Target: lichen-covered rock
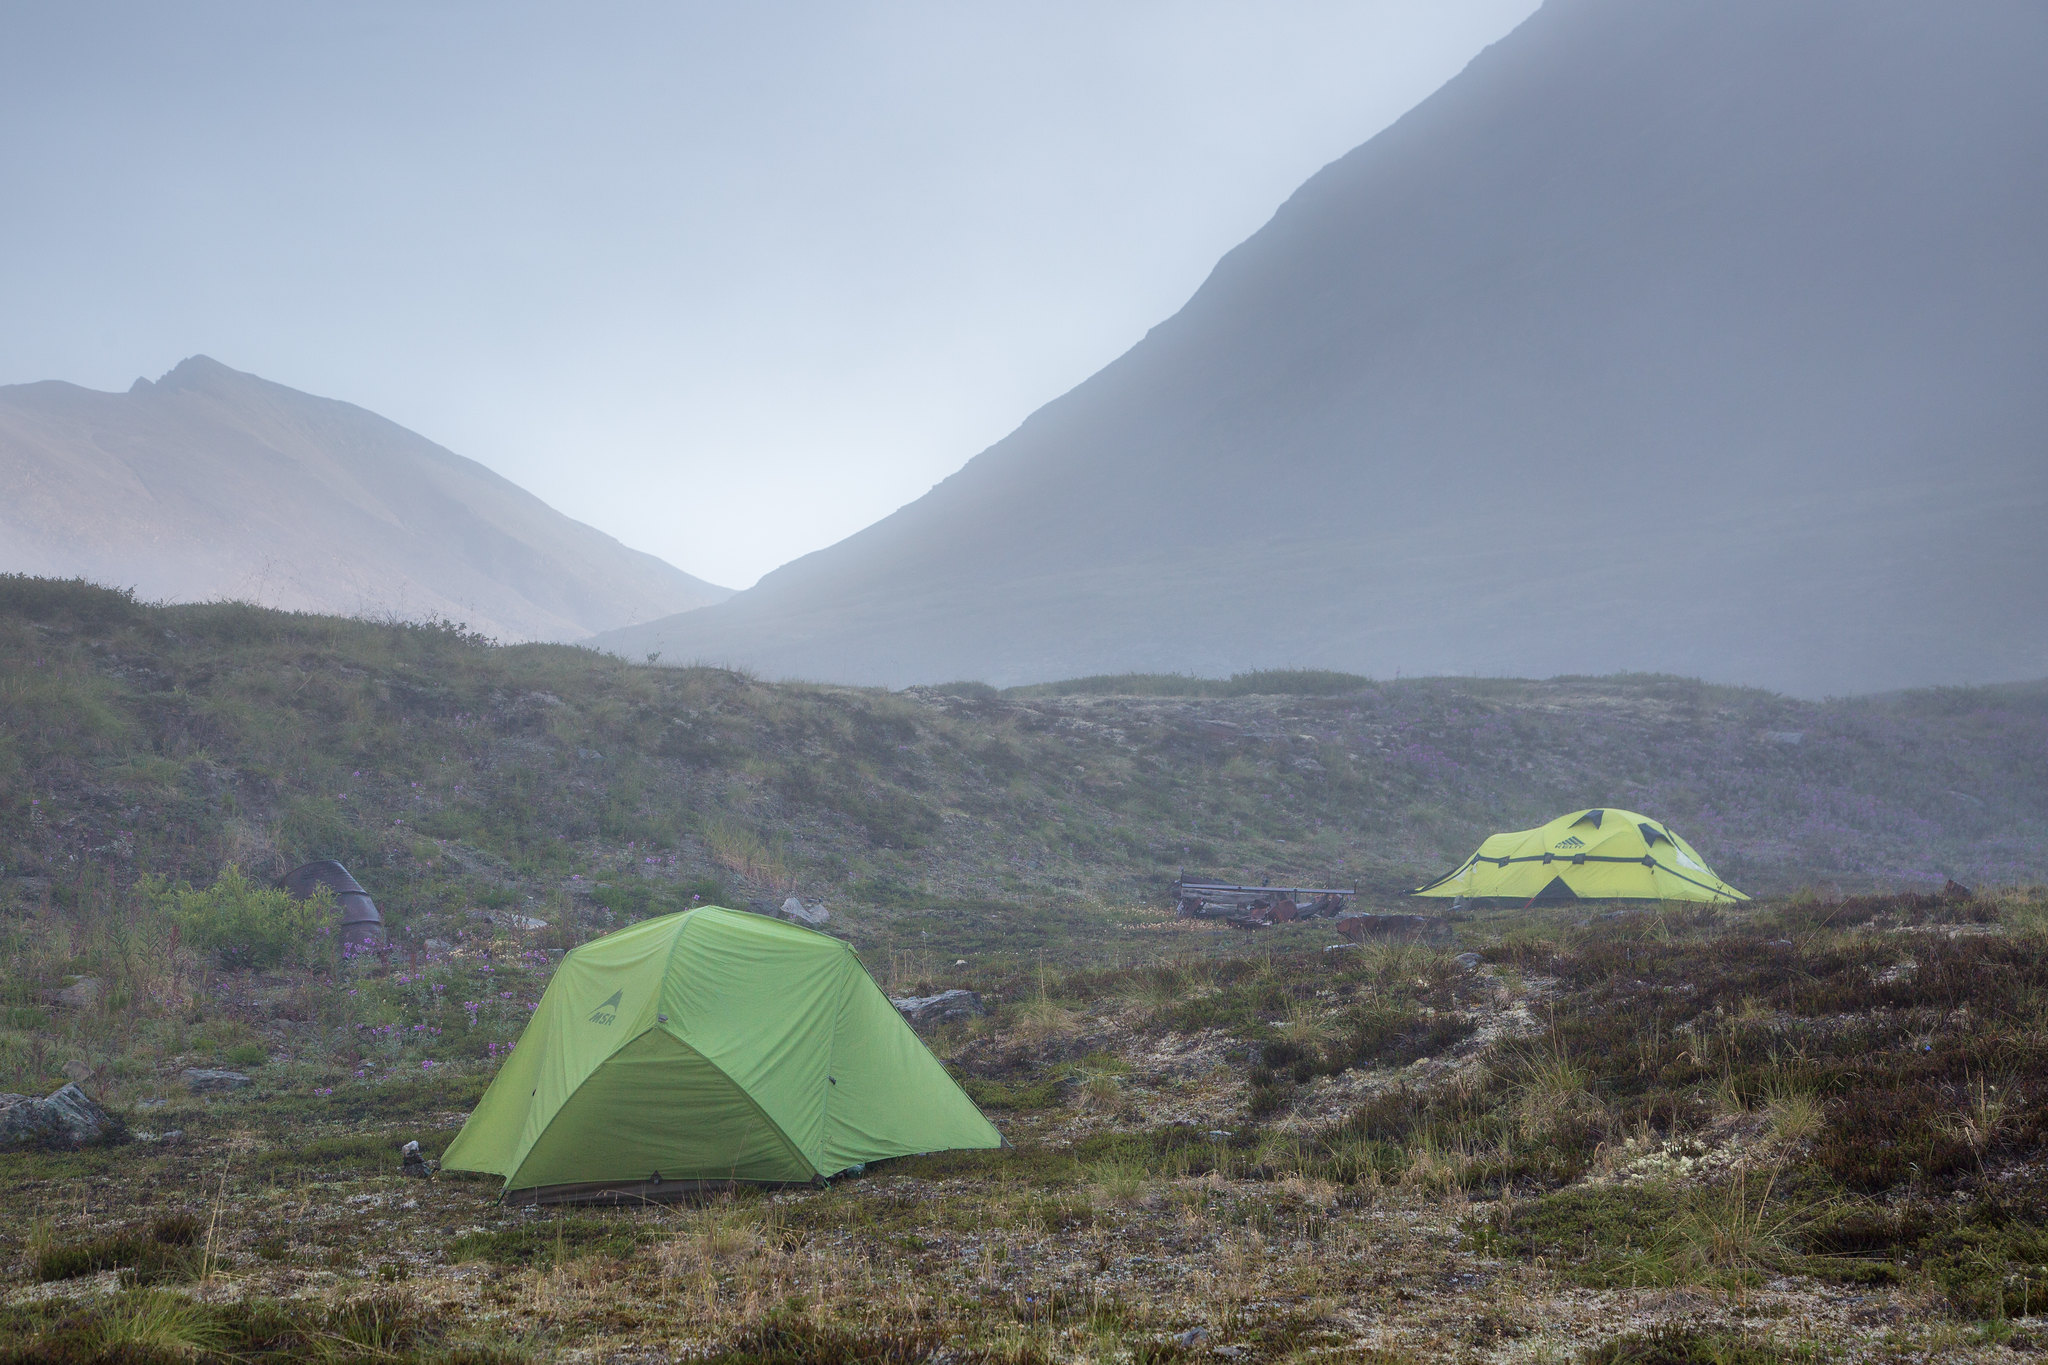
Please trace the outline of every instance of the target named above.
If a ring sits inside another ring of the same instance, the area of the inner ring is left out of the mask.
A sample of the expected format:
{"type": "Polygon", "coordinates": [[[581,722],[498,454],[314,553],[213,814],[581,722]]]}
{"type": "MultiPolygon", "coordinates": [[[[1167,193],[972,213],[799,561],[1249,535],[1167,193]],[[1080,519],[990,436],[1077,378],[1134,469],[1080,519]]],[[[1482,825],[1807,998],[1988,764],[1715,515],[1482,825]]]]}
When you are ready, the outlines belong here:
{"type": "Polygon", "coordinates": [[[85,976],[78,979],[57,992],[57,1002],[68,1008],[80,1010],[89,1010],[97,1006],[104,993],[103,983],[97,977],[85,976]]]}
{"type": "Polygon", "coordinates": [[[821,925],[830,919],[830,913],[821,902],[814,901],[807,903],[795,896],[790,896],[782,904],[781,911],[785,917],[810,926],[821,925]]]}
{"type": "Polygon", "coordinates": [[[0,1094],[0,1151],[40,1149],[59,1150],[127,1141],[128,1135],[125,1124],[86,1095],[76,1084],[66,1084],[45,1099],[13,1094],[0,1094]]]}
{"type": "Polygon", "coordinates": [[[246,1074],[226,1070],[195,1068],[187,1068],[181,1075],[190,1093],[224,1092],[244,1088],[252,1084],[252,1079],[246,1074]]]}
{"type": "Polygon", "coordinates": [[[893,998],[891,1002],[913,1025],[928,1025],[952,1020],[984,1016],[989,1012],[975,991],[955,989],[926,997],[893,998]]]}

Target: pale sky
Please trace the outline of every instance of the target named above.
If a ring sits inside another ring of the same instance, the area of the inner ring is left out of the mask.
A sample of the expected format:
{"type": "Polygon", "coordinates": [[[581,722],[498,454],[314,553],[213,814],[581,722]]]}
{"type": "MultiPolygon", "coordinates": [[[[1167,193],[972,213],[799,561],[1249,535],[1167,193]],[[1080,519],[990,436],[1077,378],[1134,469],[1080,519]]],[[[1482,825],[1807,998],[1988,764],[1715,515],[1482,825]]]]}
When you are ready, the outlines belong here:
{"type": "Polygon", "coordinates": [[[0,3],[0,384],[52,378],[119,390],[196,352],[300,389],[364,405],[504,474],[566,512],[702,577],[737,588],[906,504],[1176,311],[1223,252],[1256,230],[1301,181],[1396,118],[1536,8],[1535,0],[1164,0],[795,4],[287,3],[283,0],[0,3]]]}

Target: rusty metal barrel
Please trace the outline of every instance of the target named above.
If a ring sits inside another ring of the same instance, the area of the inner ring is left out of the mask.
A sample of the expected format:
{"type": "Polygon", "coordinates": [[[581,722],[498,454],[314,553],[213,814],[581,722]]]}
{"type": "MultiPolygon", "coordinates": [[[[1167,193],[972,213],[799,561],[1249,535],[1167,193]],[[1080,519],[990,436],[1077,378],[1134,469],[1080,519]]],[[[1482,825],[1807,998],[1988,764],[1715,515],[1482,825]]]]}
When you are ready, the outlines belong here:
{"type": "Polygon", "coordinates": [[[353,877],[341,862],[330,858],[306,863],[286,874],[276,885],[300,899],[310,898],[320,886],[332,891],[339,910],[339,935],[344,949],[381,949],[387,945],[386,930],[379,911],[369,894],[353,877]]]}

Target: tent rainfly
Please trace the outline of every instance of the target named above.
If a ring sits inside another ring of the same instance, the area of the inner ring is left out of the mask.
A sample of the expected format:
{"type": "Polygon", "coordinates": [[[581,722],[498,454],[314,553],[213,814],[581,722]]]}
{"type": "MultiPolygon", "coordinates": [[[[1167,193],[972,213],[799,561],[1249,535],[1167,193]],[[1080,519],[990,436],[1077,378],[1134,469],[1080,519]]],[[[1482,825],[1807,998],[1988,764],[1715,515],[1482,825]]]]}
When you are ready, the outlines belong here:
{"type": "Polygon", "coordinates": [[[663,1198],[705,1181],[807,1182],[887,1157],[950,1149],[999,1147],[1001,1136],[916,1036],[845,943],[804,927],[717,907],[705,907],[642,922],[575,949],[565,957],[513,1051],[443,1158],[443,1168],[501,1175],[507,1196],[538,1203],[591,1198],[663,1198]]]}
{"type": "Polygon", "coordinates": [[[1413,891],[1414,895],[1547,903],[1612,899],[1649,900],[1740,901],[1750,898],[1723,882],[1684,840],[1660,823],[1631,811],[1606,808],[1577,811],[1535,829],[1493,834],[1459,868],[1413,891]]]}

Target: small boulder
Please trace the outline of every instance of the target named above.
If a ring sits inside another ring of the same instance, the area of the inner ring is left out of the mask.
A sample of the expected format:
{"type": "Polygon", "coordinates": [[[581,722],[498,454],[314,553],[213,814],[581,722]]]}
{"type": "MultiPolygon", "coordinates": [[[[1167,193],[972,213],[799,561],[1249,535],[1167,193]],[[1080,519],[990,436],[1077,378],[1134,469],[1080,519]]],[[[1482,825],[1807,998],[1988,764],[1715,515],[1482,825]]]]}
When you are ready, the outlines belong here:
{"type": "Polygon", "coordinates": [[[1475,952],[1465,952],[1457,955],[1453,960],[1462,968],[1469,970],[1476,970],[1483,962],[1481,955],[1475,952]]]}
{"type": "Polygon", "coordinates": [[[97,1006],[104,993],[103,984],[98,978],[87,976],[78,979],[57,992],[57,1002],[67,1008],[82,1010],[88,1010],[97,1006]]]}
{"type": "Polygon", "coordinates": [[[182,1078],[189,1092],[196,1094],[239,1090],[253,1084],[252,1079],[246,1074],[226,1070],[199,1068],[188,1068],[182,1072],[182,1078]]]}
{"type": "Polygon", "coordinates": [[[816,925],[824,923],[830,918],[829,913],[821,902],[812,902],[807,904],[798,897],[792,896],[784,900],[781,909],[784,916],[808,925],[816,925]]]}
{"type": "Polygon", "coordinates": [[[891,1002],[913,1025],[926,1026],[943,1022],[984,1016],[989,1012],[978,994],[970,990],[956,989],[925,997],[892,998],[891,1002]]]}
{"type": "Polygon", "coordinates": [[[0,1150],[46,1149],[55,1150],[124,1142],[129,1137],[124,1123],[87,1096],[76,1084],[67,1084],[40,1101],[25,1095],[0,1094],[0,1150]]]}

